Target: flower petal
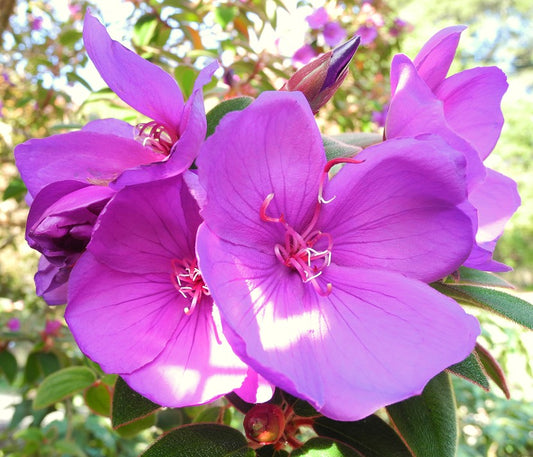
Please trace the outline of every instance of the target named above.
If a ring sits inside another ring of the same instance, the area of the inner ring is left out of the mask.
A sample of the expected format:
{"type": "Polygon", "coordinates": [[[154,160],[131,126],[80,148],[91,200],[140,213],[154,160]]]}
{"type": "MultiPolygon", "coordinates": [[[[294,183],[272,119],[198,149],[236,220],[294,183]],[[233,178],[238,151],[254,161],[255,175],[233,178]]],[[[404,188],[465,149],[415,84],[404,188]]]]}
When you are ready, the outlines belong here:
{"type": "Polygon", "coordinates": [[[249,369],[233,352],[222,333],[216,325],[211,312],[213,307],[210,297],[204,297],[190,316],[185,316],[163,351],[155,360],[133,372],[122,377],[135,390],[158,404],[169,407],[180,407],[206,403],[226,394],[241,385],[249,369]]]}
{"type": "Polygon", "coordinates": [[[184,103],[182,94],[176,82],[168,73],[126,48],[116,41],[111,39],[104,26],[92,14],[86,14],[83,33],[84,43],[89,57],[108,86],[126,103],[144,115],[164,125],[174,133],[178,130],[184,103]]]}
{"type": "Polygon", "coordinates": [[[119,136],[128,139],[134,139],[135,135],[135,127],[127,123],[127,122],[112,118],[108,118],[106,119],[97,119],[89,122],[81,129],[84,131],[89,131],[103,134],[119,136]]]}
{"type": "Polygon", "coordinates": [[[331,295],[319,297],[312,285],[302,283],[300,277],[285,267],[270,269],[262,268],[265,256],[219,239],[203,224],[198,236],[198,252],[203,273],[214,299],[219,305],[229,342],[240,357],[267,380],[298,397],[306,399],[327,416],[341,420],[358,420],[370,414],[380,407],[402,400],[420,392],[429,379],[450,365],[464,359],[473,348],[479,329],[477,321],[467,314],[452,300],[438,293],[424,284],[394,273],[330,266],[323,280],[333,284],[331,295]]]}
{"type": "Polygon", "coordinates": [[[444,104],[444,110],[446,119],[451,128],[463,138],[473,145],[482,160],[488,156],[494,147],[500,135],[504,120],[500,106],[502,98],[508,86],[505,75],[498,67],[483,67],[463,71],[448,78],[436,89],[435,94],[444,104]]]}
{"type": "Polygon", "coordinates": [[[44,299],[48,305],[62,305],[67,303],[67,282],[71,271],[71,267],[59,266],[53,264],[48,261],[44,255],[39,258],[38,270],[35,276],[36,294],[44,299]]]}
{"type": "Polygon", "coordinates": [[[264,92],[244,111],[230,113],[224,117],[213,135],[209,137],[203,147],[197,162],[200,180],[207,193],[207,205],[202,209],[202,214],[208,225],[225,239],[238,241],[247,238],[269,241],[275,236],[280,236],[279,224],[266,223],[260,219],[260,212],[269,193],[275,195],[265,212],[269,217],[278,218],[283,214],[287,222],[297,230],[309,221],[316,204],[319,181],[326,161],[321,137],[308,103],[300,92],[264,92]]]}
{"type": "Polygon", "coordinates": [[[190,303],[177,292],[172,283],[169,274],[149,275],[138,275],[116,271],[97,261],[89,251],[82,255],[73,269],[70,277],[68,303],[65,313],[66,320],[81,350],[90,358],[100,364],[103,370],[110,373],[130,373],[152,361],[162,352],[168,343],[185,325],[187,317],[182,310],[190,303]]]}
{"type": "Polygon", "coordinates": [[[57,135],[42,139],[33,139],[19,145],[15,149],[15,157],[17,166],[30,194],[35,197],[39,191],[47,185],[57,181],[74,180],[92,184],[106,185],[128,168],[159,161],[162,157],[136,141],[113,135],[102,134],[89,131],[78,131],[69,133],[57,135]]]}
{"type": "Polygon", "coordinates": [[[413,64],[406,56],[399,54],[393,58],[391,69],[391,85],[395,94],[390,103],[385,129],[385,135],[387,139],[405,136],[413,137],[422,134],[432,133],[440,136],[451,146],[464,154],[467,162],[467,174],[469,186],[473,186],[483,179],[485,171],[481,160],[477,152],[471,145],[452,130],[446,119],[443,104],[431,91],[418,74],[413,64]]]}
{"type": "Polygon", "coordinates": [[[186,259],[190,261],[194,259],[194,243],[196,230],[200,222],[198,207],[181,177],[177,177],[125,188],[118,192],[101,214],[88,249],[99,261],[116,270],[140,274],[160,273],[168,275],[172,274],[172,261],[186,259]]]}
{"type": "Polygon", "coordinates": [[[467,27],[460,25],[448,27],[436,33],[423,47],[415,58],[414,63],[419,74],[432,91],[445,79],[454,57],[462,31],[467,27]]]}
{"type": "Polygon", "coordinates": [[[333,240],[332,263],[346,266],[394,271],[418,279],[429,282],[439,279],[456,270],[468,256],[473,244],[473,232],[470,219],[458,206],[466,200],[466,185],[464,177],[464,159],[438,137],[430,137],[426,140],[408,139],[390,140],[368,148],[358,155],[364,162],[360,164],[348,164],[326,185],[325,199],[336,198],[331,202],[324,205],[317,226],[321,230],[330,234],[333,240]]]}

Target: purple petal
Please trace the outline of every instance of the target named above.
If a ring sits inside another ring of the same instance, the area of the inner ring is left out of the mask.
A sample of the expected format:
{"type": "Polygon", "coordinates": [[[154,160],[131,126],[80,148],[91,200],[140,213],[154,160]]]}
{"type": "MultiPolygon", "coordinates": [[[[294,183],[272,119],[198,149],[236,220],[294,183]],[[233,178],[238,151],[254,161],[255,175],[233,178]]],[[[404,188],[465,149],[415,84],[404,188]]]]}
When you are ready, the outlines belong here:
{"type": "Polygon", "coordinates": [[[180,295],[171,281],[169,271],[165,274],[140,275],[116,271],[98,262],[90,252],[86,252],[79,260],[73,270],[69,282],[68,305],[65,312],[65,318],[81,350],[90,358],[100,364],[103,370],[110,373],[130,373],[152,361],[164,350],[170,340],[186,327],[188,317],[183,311],[189,304],[188,300],[180,295]]]}
{"type": "Polygon", "coordinates": [[[144,115],[164,125],[172,132],[176,132],[179,128],[184,101],[180,90],[176,82],[168,73],[129,50],[116,41],[112,40],[103,25],[91,14],[86,14],[83,33],[84,43],[90,58],[106,83],[123,101],[144,115]]]}
{"type": "Polygon", "coordinates": [[[305,44],[297,50],[294,54],[292,58],[293,64],[299,63],[306,64],[310,62],[313,58],[317,56],[317,53],[312,46],[308,44],[305,44]]]}
{"type": "Polygon", "coordinates": [[[365,161],[360,164],[347,164],[325,187],[325,200],[335,197],[332,202],[324,205],[317,226],[321,231],[329,233],[333,240],[332,263],[345,266],[395,271],[414,278],[429,282],[439,279],[456,270],[467,257],[472,247],[473,233],[470,218],[456,206],[466,200],[466,184],[464,178],[464,159],[438,137],[431,137],[425,141],[412,139],[390,140],[367,149],[357,157],[365,161]]]}
{"type": "Polygon", "coordinates": [[[316,9],[313,13],[306,17],[306,21],[307,21],[311,29],[319,29],[325,25],[329,20],[329,15],[324,7],[319,7],[321,8],[316,9]]]}
{"type": "Polygon", "coordinates": [[[134,139],[135,135],[135,127],[125,122],[117,119],[109,118],[107,119],[99,119],[88,122],[82,129],[84,131],[89,131],[98,133],[102,134],[119,136],[128,139],[134,139]]]}
{"type": "Polygon", "coordinates": [[[447,27],[435,34],[423,47],[415,58],[414,63],[419,74],[432,91],[445,79],[454,57],[462,31],[466,29],[465,25],[447,27]]]}
{"type": "Polygon", "coordinates": [[[359,420],[379,408],[419,393],[429,379],[450,365],[464,359],[472,349],[479,331],[477,321],[468,315],[453,301],[421,283],[394,273],[330,266],[323,279],[333,284],[332,293],[326,297],[318,297],[312,285],[302,283],[300,277],[281,264],[268,270],[263,264],[267,256],[219,239],[203,224],[198,234],[198,252],[203,273],[227,326],[225,332],[236,353],[257,372],[279,387],[307,400],[329,417],[342,420],[359,420]]]}
{"type": "Polygon", "coordinates": [[[208,83],[220,65],[215,61],[201,70],[199,75],[195,82],[193,92],[184,107],[178,133],[179,138],[173,146],[167,159],[156,164],[152,164],[125,171],[111,186],[117,190],[129,185],[138,184],[171,177],[179,175],[188,169],[196,158],[203,143],[206,135],[207,125],[202,90],[204,85],[208,83]]]}
{"type": "Polygon", "coordinates": [[[237,395],[246,402],[251,403],[263,403],[268,401],[274,396],[275,386],[273,385],[252,369],[248,368],[247,376],[242,386],[233,390],[237,395]]]}
{"type": "Polygon", "coordinates": [[[80,131],[57,135],[42,139],[33,139],[19,145],[15,149],[15,157],[17,166],[30,194],[35,197],[42,188],[56,181],[73,180],[79,181],[84,183],[106,185],[126,169],[140,165],[160,161],[161,156],[132,139],[130,140],[114,135],[108,135],[86,131],[80,131]]]}
{"type": "Polygon", "coordinates": [[[328,46],[333,47],[345,39],[347,34],[345,30],[338,23],[334,22],[328,22],[324,27],[323,33],[325,42],[328,46]]]}
{"type": "Polygon", "coordinates": [[[444,104],[444,111],[447,122],[454,131],[474,146],[483,161],[488,156],[494,147],[500,135],[504,120],[500,106],[502,98],[508,86],[505,75],[498,67],[486,67],[466,70],[448,78],[436,89],[435,94],[444,104]]]}
{"type": "Polygon", "coordinates": [[[194,312],[183,320],[187,321],[178,327],[163,351],[155,360],[133,372],[122,377],[135,390],[158,404],[170,407],[180,407],[206,403],[228,393],[242,384],[249,370],[248,368],[233,352],[211,314],[212,300],[206,296],[194,312]]]}
{"type": "Polygon", "coordinates": [[[170,275],[172,271],[172,261],[186,259],[190,261],[194,260],[194,245],[196,230],[200,222],[198,206],[179,176],[170,179],[124,188],[111,200],[100,217],[91,242],[88,249],[99,261],[116,270],[138,274],[149,274],[153,273],[170,275]]]}
{"type": "Polygon", "coordinates": [[[472,187],[484,178],[485,169],[477,152],[472,146],[451,129],[446,120],[443,104],[430,90],[418,74],[412,63],[406,56],[399,54],[393,58],[391,69],[391,87],[393,95],[390,104],[385,127],[386,138],[395,138],[404,136],[413,137],[421,134],[432,133],[441,136],[449,145],[463,153],[467,162],[467,175],[469,187],[472,187]]]}
{"type": "Polygon", "coordinates": [[[44,299],[48,305],[62,305],[67,303],[67,282],[72,268],[63,266],[60,267],[51,263],[43,256],[41,256],[39,262],[38,271],[35,276],[36,294],[44,299]]]}
{"type": "Polygon", "coordinates": [[[208,225],[225,239],[239,241],[245,238],[270,242],[273,236],[280,236],[280,224],[261,221],[260,213],[262,206],[267,216],[277,218],[283,214],[286,221],[298,231],[309,220],[316,205],[319,180],[326,162],[321,137],[308,103],[300,92],[265,92],[245,110],[229,114],[224,117],[214,133],[203,146],[198,161],[200,182],[207,191],[207,204],[201,212],[208,225]],[[275,194],[267,208],[265,200],[271,194],[275,194]]]}

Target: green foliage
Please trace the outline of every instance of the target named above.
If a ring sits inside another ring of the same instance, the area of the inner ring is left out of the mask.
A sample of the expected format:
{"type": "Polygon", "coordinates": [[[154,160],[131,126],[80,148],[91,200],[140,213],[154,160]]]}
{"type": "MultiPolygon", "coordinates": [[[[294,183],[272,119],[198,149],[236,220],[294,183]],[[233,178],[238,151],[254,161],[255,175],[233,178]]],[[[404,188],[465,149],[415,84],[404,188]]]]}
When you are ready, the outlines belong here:
{"type": "Polygon", "coordinates": [[[113,428],[117,429],[139,420],[145,418],[155,412],[160,406],[145,398],[130,388],[122,378],[118,377],[115,385],[112,406],[112,420],[113,428]]]}

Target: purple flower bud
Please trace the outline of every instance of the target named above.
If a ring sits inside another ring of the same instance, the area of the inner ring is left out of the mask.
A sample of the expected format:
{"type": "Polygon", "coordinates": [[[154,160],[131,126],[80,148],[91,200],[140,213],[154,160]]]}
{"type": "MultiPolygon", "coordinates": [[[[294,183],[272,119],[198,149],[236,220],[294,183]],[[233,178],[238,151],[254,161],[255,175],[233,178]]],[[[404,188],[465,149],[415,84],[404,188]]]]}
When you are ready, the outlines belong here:
{"type": "Polygon", "coordinates": [[[319,57],[295,72],[280,90],[291,91],[301,91],[305,96],[315,114],[333,95],[343,81],[347,73],[348,65],[357,49],[361,37],[355,36],[346,42],[332,50],[319,56],[319,57]]]}

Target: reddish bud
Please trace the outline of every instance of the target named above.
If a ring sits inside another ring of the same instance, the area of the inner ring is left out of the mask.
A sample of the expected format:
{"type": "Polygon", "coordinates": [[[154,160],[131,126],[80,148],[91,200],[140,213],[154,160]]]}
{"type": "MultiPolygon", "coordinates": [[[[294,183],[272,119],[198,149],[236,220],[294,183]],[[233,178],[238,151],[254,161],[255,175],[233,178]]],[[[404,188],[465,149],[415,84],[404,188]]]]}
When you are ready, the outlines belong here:
{"type": "Polygon", "coordinates": [[[301,91],[308,100],[314,114],[330,99],[346,77],[348,69],[348,65],[356,51],[358,47],[360,40],[359,36],[354,36],[349,40],[330,51],[321,55],[314,60],[297,71],[285,84],[280,90],[291,91],[301,91]]]}
{"type": "Polygon", "coordinates": [[[254,442],[262,444],[272,444],[277,442],[283,435],[285,427],[285,418],[283,410],[279,406],[272,404],[258,404],[251,408],[246,415],[244,419],[244,429],[247,437],[254,442]]]}

